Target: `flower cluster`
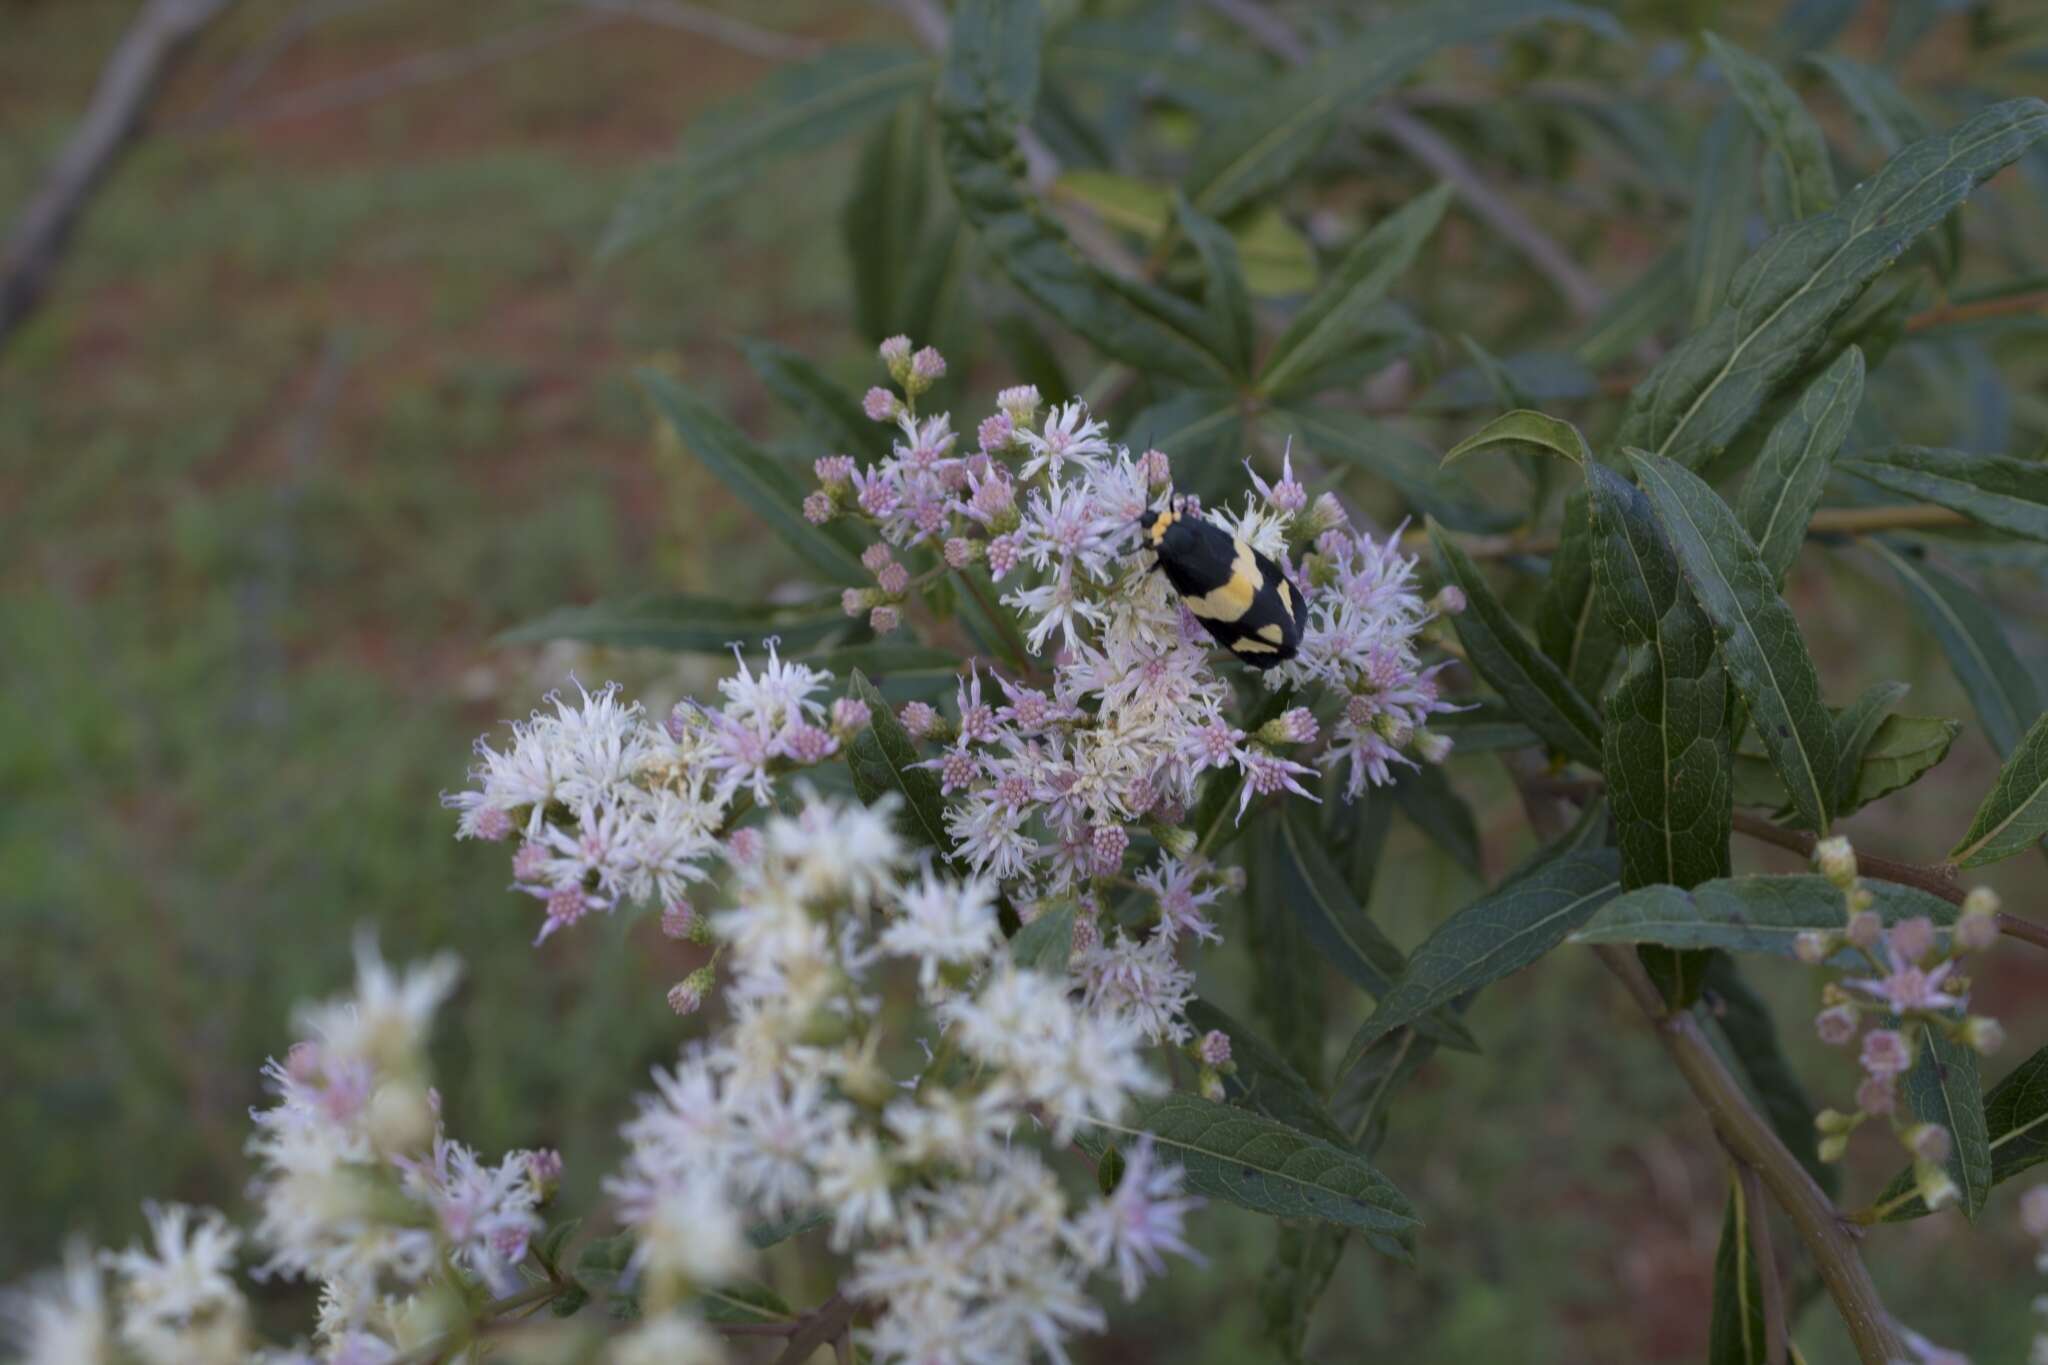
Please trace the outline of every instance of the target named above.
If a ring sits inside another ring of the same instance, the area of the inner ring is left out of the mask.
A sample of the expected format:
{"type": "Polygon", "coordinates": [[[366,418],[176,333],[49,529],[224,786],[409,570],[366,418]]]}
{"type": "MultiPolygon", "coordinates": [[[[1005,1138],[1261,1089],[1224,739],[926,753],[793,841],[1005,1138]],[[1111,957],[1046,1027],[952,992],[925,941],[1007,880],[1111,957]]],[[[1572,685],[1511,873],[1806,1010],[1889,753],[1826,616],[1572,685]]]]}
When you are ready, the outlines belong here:
{"type": "Polygon", "coordinates": [[[593,693],[578,685],[575,701],[556,693],[547,698],[553,708],[512,724],[510,741],[502,750],[479,738],[473,788],[444,796],[443,804],[459,812],[458,835],[495,841],[520,836],[511,861],[515,886],[545,904],[540,940],[595,910],[609,911],[622,903],[648,903],[687,911],[686,889],[707,875],[703,864],[718,850],[718,836],[745,805],[771,801],[774,775],[827,760],[868,720],[865,704],[846,698],[828,707],[818,696],[832,675],[780,657],[772,640],[757,673],[740,657],[734,675],[721,681],[722,706],[681,703],[659,724],[637,703],[624,703],[615,684],[593,693]]]}
{"type": "Polygon", "coordinates": [[[285,1351],[259,1345],[233,1271],[245,1238],[216,1211],[145,1205],[150,1243],[95,1258],[75,1247],[61,1273],[0,1305],[24,1362],[39,1365],[382,1365],[406,1352],[430,1349],[459,1324],[462,1294],[508,1294],[523,1282],[517,1272],[562,1169],[552,1151],[516,1151],[493,1165],[443,1133],[423,1054],[426,1025],[456,980],[453,962],[440,959],[401,973],[389,969],[366,941],[358,947],[359,979],[354,997],[302,1011],[302,1040],[264,1070],[276,1103],[255,1113],[249,1150],[259,1169],[251,1191],[258,1218],[249,1240],[266,1256],[255,1273],[318,1281],[323,1294],[313,1346],[285,1351]]]}
{"type": "Polygon", "coordinates": [[[1086,1128],[1123,1119],[1131,1099],[1162,1088],[1141,1054],[1149,1032],[1142,1007],[1093,1002],[1067,979],[1013,965],[999,924],[995,884],[977,875],[957,879],[914,857],[893,828],[894,802],[862,807],[805,792],[796,814],[771,816],[730,852],[729,906],[711,918],[730,965],[725,1025],[663,1072],[627,1130],[629,1159],[608,1187],[638,1236],[637,1266],[656,1310],[680,1301],[691,1288],[742,1272],[752,1256],[746,1225],[823,1219],[834,1247],[854,1257],[849,1291],[877,1309],[865,1343],[883,1361],[1022,1360],[1104,1320],[1083,1286],[1089,1273],[1112,1266],[1130,1295],[1166,1251],[1184,1251],[1179,1172],[1157,1165],[1148,1147],[1134,1148],[1116,1192],[1090,1207],[1076,1210],[1040,1154],[1019,1139],[1038,1130],[1060,1147],[1086,1128]],[[907,991],[924,1005],[917,1024],[887,1006],[907,991]]]}
{"type": "Polygon", "coordinates": [[[1996,895],[1984,887],[1971,891],[1952,930],[1938,929],[1931,919],[1918,915],[1886,925],[1875,909],[1873,894],[1861,884],[1854,852],[1846,838],[1820,840],[1813,853],[1814,866],[1844,894],[1845,922],[1842,930],[1802,932],[1794,948],[1800,960],[1819,966],[1845,950],[1863,960],[1872,974],[1828,982],[1814,1027],[1823,1042],[1840,1047],[1856,1046],[1863,1077],[1855,1093],[1855,1113],[1824,1110],[1818,1117],[1822,1160],[1839,1160],[1853,1131],[1869,1119],[1883,1117],[1914,1161],[1914,1191],[1931,1210],[1954,1201],[1959,1193],[1947,1170],[1953,1139],[1948,1129],[1901,1112],[1899,1086],[1933,1036],[1989,1054],[2003,1044],[2003,1031],[1994,1019],[1966,1014],[1968,981],[1959,972],[1964,954],[1989,948],[1998,938],[1996,895]]]}

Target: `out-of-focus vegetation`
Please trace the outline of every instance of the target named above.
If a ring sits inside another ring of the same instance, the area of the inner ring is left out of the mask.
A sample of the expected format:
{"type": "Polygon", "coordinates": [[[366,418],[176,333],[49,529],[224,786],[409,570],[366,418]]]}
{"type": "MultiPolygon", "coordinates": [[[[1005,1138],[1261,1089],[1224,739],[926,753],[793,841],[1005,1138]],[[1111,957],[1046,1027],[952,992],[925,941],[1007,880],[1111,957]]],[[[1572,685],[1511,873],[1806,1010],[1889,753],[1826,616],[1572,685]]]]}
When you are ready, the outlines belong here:
{"type": "MultiPolygon", "coordinates": [[[[471,736],[575,671],[673,693],[710,677],[710,665],[494,646],[494,634],[560,603],[660,586],[761,598],[791,567],[750,516],[658,434],[627,374],[641,360],[679,371],[756,433],[789,434],[730,344],[736,334],[784,340],[855,382],[867,355],[835,217],[860,155],[853,142],[766,169],[691,228],[598,268],[591,253],[627,189],[702,108],[748,87],[774,65],[695,34],[622,19],[576,29],[488,67],[317,112],[276,112],[288,94],[558,19],[562,6],[518,0],[350,5],[281,54],[212,126],[222,83],[289,7],[242,5],[180,74],[154,131],[95,206],[46,310],[0,361],[0,1243],[0,1280],[52,1259],[67,1230],[122,1242],[147,1195],[234,1204],[246,1111],[293,1002],[335,988],[357,925],[375,925],[394,956],[451,947],[469,968],[440,1059],[459,1128],[483,1148],[552,1144],[571,1156],[568,1190],[588,1201],[632,1089],[684,1031],[659,1005],[669,949],[644,923],[606,922],[533,950],[526,906],[503,893],[500,853],[456,845],[435,794],[459,783],[471,736]]],[[[1353,1251],[1309,1338],[1311,1356],[1444,1362],[1698,1360],[1721,1203],[1720,1163],[1659,1053],[1591,965],[1568,952],[1485,996],[1471,1020],[1492,1065],[1438,1059],[1422,1074],[1378,1158],[1432,1214],[1420,1265],[1402,1269],[1353,1251]]],[[[1674,168],[1629,159],[1630,141],[1671,132],[1634,107],[1563,89],[1605,133],[1575,151],[1451,97],[1411,107],[1450,132],[1612,292],[1668,248],[1738,260],[1748,226],[1687,219],[1697,148],[1674,168]]],[[[1946,127],[1981,93],[2048,89],[2026,6],[1630,3],[1618,15],[1652,65],[1689,62],[1702,23],[1769,53],[1814,44],[1886,67],[1946,127]]],[[[20,200],[71,122],[132,6],[119,0],[0,1],[0,207],[20,200]]],[[[1893,1230],[1874,1266],[1892,1307],[1922,1330],[1987,1362],[2020,1358],[2030,1323],[1976,1311],[1985,1296],[2022,1305],[2026,1254],[2014,1229],[1936,1219],[1893,1230]]],[[[1175,1276],[1087,1351],[1091,1360],[1246,1360],[1265,1350],[1250,1293],[1272,1244],[1262,1220],[1216,1209],[1226,1255],[1175,1276]]],[[[1788,588],[1832,691],[1878,675],[1915,679],[1915,711],[1971,714],[1927,638],[1868,626],[1902,615],[1888,583],[1811,571],[1788,588]]],[[[2023,315],[1942,333],[1912,363],[1957,376],[1948,441],[2012,451],[2041,437],[2042,319],[2023,315]]],[[[1457,245],[1422,286],[1492,347],[1541,329],[1559,305],[1480,225],[1454,215],[1457,245]]],[[[1855,832],[1924,857],[1997,772],[1996,754],[1973,729],[1942,768],[1855,832]]],[[[1302,210],[1264,263],[1274,280],[1424,179],[1392,149],[1367,142],[1344,189],[1302,210]]],[[[1374,888],[1383,927],[1408,943],[1481,883],[1403,823],[1374,888]]],[[[1976,267],[2000,281],[2043,266],[2043,152],[1969,226],[1976,267]]],[[[807,0],[723,5],[754,24],[830,42],[903,30],[887,10],[807,0]]],[[[2018,1037],[2039,1031],[2048,973],[2008,947],[1979,990],[2018,1037]]],[[[1491,872],[1521,853],[1512,794],[1500,783],[1480,812],[1491,872]]],[[[1800,79],[1830,128],[1877,159],[1853,102],[1811,70],[1800,79]]],[[[1067,188],[1117,230],[1157,208],[1082,178],[1067,188]]],[[[1762,977],[1794,1036],[1812,1001],[1790,969],[1762,977]]],[[[2039,864],[2027,859],[1994,877],[2015,909],[2038,914],[2039,864]]],[[[1486,382],[1464,354],[1442,365],[1447,384],[1486,382]]],[[[1013,363],[984,346],[980,373],[1000,380],[1013,363]]],[[[1278,6],[1308,29],[1317,6],[1278,6]]]]}

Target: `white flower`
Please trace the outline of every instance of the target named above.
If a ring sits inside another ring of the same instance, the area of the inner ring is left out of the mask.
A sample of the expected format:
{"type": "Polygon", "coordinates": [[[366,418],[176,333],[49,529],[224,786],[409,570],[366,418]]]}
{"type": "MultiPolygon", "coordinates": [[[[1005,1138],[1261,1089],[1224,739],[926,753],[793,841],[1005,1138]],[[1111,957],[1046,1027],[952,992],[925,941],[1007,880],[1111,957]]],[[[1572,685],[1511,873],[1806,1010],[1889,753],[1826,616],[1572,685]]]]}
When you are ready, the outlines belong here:
{"type": "Polygon", "coordinates": [[[219,1212],[176,1205],[144,1205],[154,1247],[146,1250],[138,1245],[103,1258],[121,1279],[120,1335],[124,1344],[151,1365],[239,1365],[247,1350],[247,1306],[230,1273],[240,1238],[219,1212]]]}
{"type": "Polygon", "coordinates": [[[817,1156],[818,1179],[817,1193],[820,1203],[832,1212],[833,1226],[832,1244],[835,1250],[845,1250],[855,1239],[889,1230],[897,1223],[893,1190],[896,1170],[874,1136],[867,1133],[844,1133],[834,1136],[817,1156]]]}
{"type": "Polygon", "coordinates": [[[672,1311],[651,1317],[611,1341],[604,1358],[611,1365],[723,1365],[727,1358],[720,1338],[706,1326],[678,1312],[672,1311]]]}
{"type": "Polygon", "coordinates": [[[1194,988],[1194,975],[1176,960],[1174,939],[1161,932],[1141,941],[1129,939],[1120,929],[1115,938],[1080,954],[1072,969],[1085,986],[1085,1001],[1091,1010],[1116,1014],[1129,1019],[1154,1043],[1180,1043],[1192,1035],[1183,1015],[1194,988]]]}
{"type": "Polygon", "coordinates": [[[741,1216],[712,1174],[675,1172],[657,1182],[626,1180],[608,1183],[608,1191],[619,1200],[623,1217],[633,1226],[638,1244],[634,1263],[660,1283],[679,1280],[687,1286],[713,1286],[729,1282],[747,1272],[756,1256],[741,1216]]]}
{"type": "Polygon", "coordinates": [[[997,884],[979,876],[960,883],[940,878],[927,868],[919,882],[903,890],[898,914],[883,929],[877,943],[887,952],[919,960],[919,987],[929,993],[937,985],[940,967],[953,964],[975,964],[987,958],[1003,941],[995,910],[997,884]]]}
{"type": "Polygon", "coordinates": [[[85,1244],[76,1242],[67,1247],[64,1267],[22,1288],[0,1296],[0,1339],[12,1345],[20,1365],[109,1365],[112,1359],[112,1345],[99,1267],[85,1244]]]}
{"type": "Polygon", "coordinates": [[[372,937],[365,933],[356,939],[357,983],[354,998],[300,1010],[300,1028],[319,1041],[329,1068],[359,1061],[379,1070],[407,1068],[418,1058],[433,1014],[452,991],[461,971],[454,957],[444,954],[395,973],[383,960],[372,937]]]}
{"type": "Polygon", "coordinates": [[[1126,1300],[1135,1300],[1147,1276],[1164,1273],[1163,1253],[1170,1252],[1199,1262],[1203,1260],[1184,1239],[1184,1219],[1203,1201],[1181,1195],[1182,1169],[1157,1163],[1152,1135],[1148,1133],[1123,1151],[1124,1171],[1113,1193],[1090,1209],[1076,1224],[1072,1235],[1078,1250],[1095,1267],[1114,1262],[1126,1300]]]}

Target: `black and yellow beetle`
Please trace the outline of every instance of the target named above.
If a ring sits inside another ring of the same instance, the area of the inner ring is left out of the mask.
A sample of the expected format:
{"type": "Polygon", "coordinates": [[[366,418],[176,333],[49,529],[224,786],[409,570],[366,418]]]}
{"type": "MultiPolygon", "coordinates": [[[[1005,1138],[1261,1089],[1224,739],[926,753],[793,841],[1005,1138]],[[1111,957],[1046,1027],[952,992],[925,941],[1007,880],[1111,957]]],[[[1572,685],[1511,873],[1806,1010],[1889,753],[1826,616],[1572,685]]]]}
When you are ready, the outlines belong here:
{"type": "Polygon", "coordinates": [[[1265,670],[1294,657],[1301,639],[1304,611],[1302,596],[1275,562],[1210,520],[1186,511],[1177,500],[1139,520],[1144,545],[1156,556],[1153,568],[1163,571],[1176,593],[1217,642],[1250,665],[1265,670]]]}

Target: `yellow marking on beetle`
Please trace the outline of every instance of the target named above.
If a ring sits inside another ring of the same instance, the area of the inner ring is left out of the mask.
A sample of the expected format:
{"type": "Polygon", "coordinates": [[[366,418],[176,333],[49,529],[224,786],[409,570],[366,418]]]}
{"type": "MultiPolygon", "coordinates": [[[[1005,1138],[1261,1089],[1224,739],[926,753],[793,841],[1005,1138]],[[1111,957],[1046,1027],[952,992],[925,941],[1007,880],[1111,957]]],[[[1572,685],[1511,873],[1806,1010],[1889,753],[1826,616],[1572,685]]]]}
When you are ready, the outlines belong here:
{"type": "Polygon", "coordinates": [[[1256,633],[1262,639],[1277,645],[1284,641],[1284,630],[1278,623],[1270,623],[1259,628],[1256,633]]]}
{"type": "Polygon", "coordinates": [[[1147,529],[1146,534],[1151,544],[1155,549],[1160,545],[1167,530],[1178,518],[1171,509],[1161,509],[1147,529]]]}
{"type": "Polygon", "coordinates": [[[1235,652],[1244,653],[1279,653],[1279,647],[1254,638],[1244,637],[1231,642],[1229,648],[1235,652]]]}
{"type": "Polygon", "coordinates": [[[1199,618],[1230,623],[1241,618],[1250,608],[1263,580],[1252,548],[1242,540],[1236,543],[1236,551],[1229,580],[1201,596],[1189,596],[1185,600],[1189,610],[1199,618]]]}
{"type": "Polygon", "coordinates": [[[1284,608],[1291,620],[1297,617],[1291,585],[1283,575],[1278,582],[1278,591],[1284,608]]]}

